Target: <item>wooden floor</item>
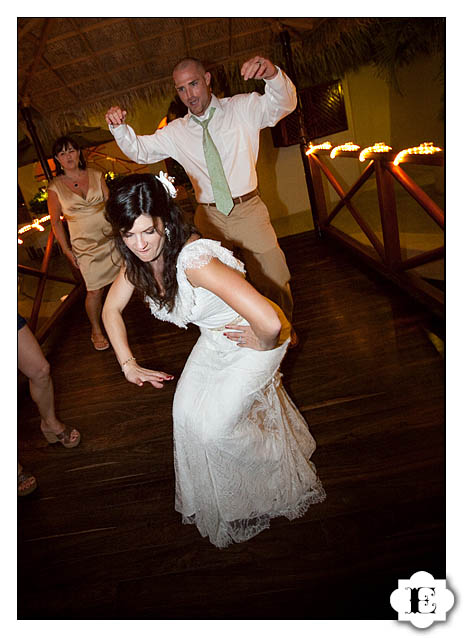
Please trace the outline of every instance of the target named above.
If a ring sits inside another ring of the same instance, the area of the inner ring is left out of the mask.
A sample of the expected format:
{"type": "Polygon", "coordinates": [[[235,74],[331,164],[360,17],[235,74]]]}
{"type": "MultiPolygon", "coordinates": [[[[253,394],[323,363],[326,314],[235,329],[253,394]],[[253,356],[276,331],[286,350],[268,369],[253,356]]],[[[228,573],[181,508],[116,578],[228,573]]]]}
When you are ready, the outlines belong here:
{"type": "MultiPolygon", "coordinates": [[[[98,353],[92,349],[83,307],[76,307],[44,349],[52,366],[58,411],[63,421],[80,429],[83,443],[74,451],[48,445],[40,436],[37,412],[23,384],[19,393],[19,458],[38,478],[39,490],[18,502],[18,618],[24,619],[396,619],[388,601],[400,578],[408,579],[416,570],[426,570],[436,578],[445,578],[444,419],[443,359],[441,351],[442,325],[403,293],[367,271],[333,243],[318,241],[311,231],[280,240],[290,266],[295,304],[295,324],[302,345],[288,354],[283,363],[284,384],[308,422],[319,446],[313,458],[327,493],[327,500],[293,522],[277,518],[268,530],[248,542],[218,551],[191,526],[183,526],[174,508],[171,407],[175,385],[158,391],[150,387],[137,388],[124,380],[112,351],[98,353]]],[[[153,319],[139,300],[133,299],[126,312],[131,344],[140,363],[179,375],[198,333],[194,326],[185,331],[153,319]]]]}

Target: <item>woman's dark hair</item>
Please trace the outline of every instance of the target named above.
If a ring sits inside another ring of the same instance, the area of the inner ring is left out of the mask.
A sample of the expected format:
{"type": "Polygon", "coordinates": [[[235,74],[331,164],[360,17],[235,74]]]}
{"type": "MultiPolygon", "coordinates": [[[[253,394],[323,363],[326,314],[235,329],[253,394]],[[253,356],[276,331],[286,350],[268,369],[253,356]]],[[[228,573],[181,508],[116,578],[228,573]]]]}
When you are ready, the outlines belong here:
{"type": "Polygon", "coordinates": [[[68,136],[62,136],[55,141],[52,148],[52,152],[53,158],[55,165],[56,171],[56,175],[64,174],[64,170],[59,162],[56,158],[59,152],[66,149],[70,146],[79,152],[79,162],[78,166],[83,170],[87,169],[86,168],[86,163],[81,150],[79,146],[76,141],[72,138],[68,136]]]}
{"type": "Polygon", "coordinates": [[[159,179],[152,174],[134,174],[123,178],[110,189],[110,196],[106,203],[105,215],[112,227],[112,235],[117,249],[125,262],[127,278],[141,294],[143,298],[147,296],[157,301],[169,311],[173,309],[178,286],[176,265],[178,254],[190,236],[198,231],[184,220],[182,212],[174,202],[159,179]],[[149,215],[154,220],[159,217],[167,231],[163,251],[164,264],[163,279],[165,294],[161,296],[159,287],[155,279],[150,262],[142,262],[124,243],[122,234],[130,231],[140,214],[149,215]]]}

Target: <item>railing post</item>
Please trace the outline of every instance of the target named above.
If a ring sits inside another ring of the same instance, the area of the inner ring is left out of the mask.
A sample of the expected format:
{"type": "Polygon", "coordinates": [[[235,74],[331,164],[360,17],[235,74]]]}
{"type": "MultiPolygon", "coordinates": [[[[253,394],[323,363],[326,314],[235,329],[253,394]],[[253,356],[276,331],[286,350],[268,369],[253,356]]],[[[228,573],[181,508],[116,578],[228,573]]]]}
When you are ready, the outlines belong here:
{"type": "Polygon", "coordinates": [[[39,139],[36,131],[35,126],[31,118],[30,109],[27,104],[20,104],[20,110],[26,124],[28,130],[33,142],[37,152],[39,160],[44,172],[46,178],[49,182],[53,179],[53,175],[48,164],[48,162],[41,143],[39,139]]]}
{"type": "Polygon", "coordinates": [[[316,163],[311,155],[305,157],[305,163],[308,164],[311,176],[314,194],[314,196],[316,203],[315,209],[316,211],[321,232],[327,224],[328,216],[328,212],[321,170],[317,162],[316,163]]]}
{"type": "Polygon", "coordinates": [[[397,212],[393,178],[386,168],[384,159],[375,159],[375,168],[377,187],[385,254],[385,261],[388,269],[394,272],[398,271],[401,266],[401,252],[397,212]]]}
{"type": "Polygon", "coordinates": [[[31,316],[28,322],[29,327],[32,332],[36,331],[41,304],[47,280],[48,270],[54,242],[54,237],[52,229],[50,229],[46,247],[41,267],[41,275],[38,283],[38,287],[34,299],[33,307],[31,312],[31,316]]]}
{"type": "MultiPolygon", "coordinates": [[[[41,274],[34,300],[31,316],[28,322],[31,331],[35,332],[37,326],[41,303],[45,288],[54,239],[54,235],[51,228],[49,235],[41,267],[41,274]]],[[[48,162],[31,117],[29,106],[25,103],[20,105],[20,110],[37,152],[39,160],[48,181],[53,180],[53,175],[48,164],[48,162]]]]}

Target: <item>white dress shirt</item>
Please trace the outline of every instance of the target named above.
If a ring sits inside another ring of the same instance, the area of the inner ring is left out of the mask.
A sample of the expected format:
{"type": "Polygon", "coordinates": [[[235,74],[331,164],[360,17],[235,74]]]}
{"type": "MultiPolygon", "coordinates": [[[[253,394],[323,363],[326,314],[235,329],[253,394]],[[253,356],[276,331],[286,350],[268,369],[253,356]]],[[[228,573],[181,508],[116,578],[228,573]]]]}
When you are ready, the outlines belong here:
{"type": "MultiPolygon", "coordinates": [[[[282,70],[278,69],[278,73],[275,78],[265,81],[265,92],[262,96],[256,92],[218,99],[213,94],[205,116],[207,116],[211,107],[217,108],[207,127],[221,157],[226,177],[233,197],[238,197],[257,189],[256,163],[258,158],[260,130],[273,125],[296,108],[297,100],[295,86],[282,70]]],[[[202,203],[215,202],[202,147],[203,128],[194,121],[189,111],[186,116],[174,120],[165,127],[150,135],[137,136],[130,126],[125,124],[114,127],[109,127],[118,145],[127,157],[139,164],[151,164],[170,157],[182,165],[191,180],[197,201],[202,203]]]]}

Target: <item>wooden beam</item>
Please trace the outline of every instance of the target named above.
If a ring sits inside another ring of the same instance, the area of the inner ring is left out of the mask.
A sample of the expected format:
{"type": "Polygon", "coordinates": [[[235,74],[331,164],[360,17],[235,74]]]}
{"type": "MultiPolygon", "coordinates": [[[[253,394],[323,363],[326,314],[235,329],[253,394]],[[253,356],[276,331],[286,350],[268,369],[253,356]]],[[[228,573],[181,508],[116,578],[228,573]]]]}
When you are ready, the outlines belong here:
{"type": "Polygon", "coordinates": [[[92,58],[97,66],[100,70],[100,77],[106,78],[111,86],[115,89],[115,84],[112,75],[101,66],[100,58],[92,48],[86,34],[80,31],[79,27],[75,23],[75,18],[69,18],[72,24],[74,24],[78,35],[87,50],[91,52],[92,58]]]}
{"type": "Polygon", "coordinates": [[[328,167],[316,156],[314,156],[314,161],[318,164],[337,194],[344,203],[351,214],[361,229],[365,234],[381,258],[381,260],[385,258],[384,248],[375,233],[366,221],[364,220],[350,200],[346,198],[345,194],[341,186],[333,175],[328,167]]]}
{"type": "MultiPolygon", "coordinates": [[[[109,100],[115,97],[128,94],[132,91],[140,90],[148,87],[151,85],[161,85],[165,83],[172,82],[172,76],[170,74],[161,78],[153,79],[147,81],[118,91],[106,91],[102,93],[83,100],[76,100],[71,107],[67,110],[60,107],[55,109],[51,108],[46,111],[49,116],[56,113],[61,113],[70,112],[74,109],[84,107],[89,104],[94,103],[98,101],[109,100]]],[[[254,48],[234,55],[232,59],[239,60],[246,60],[248,55],[256,49],[254,48]]],[[[219,66],[230,59],[226,57],[219,59],[212,68],[219,66]]]]}
{"type": "Polygon", "coordinates": [[[444,257],[444,245],[437,248],[420,254],[403,261],[401,266],[403,270],[414,268],[422,265],[428,263],[435,261],[444,257]]]}
{"type": "MultiPolygon", "coordinates": [[[[119,51],[136,45],[136,42],[131,41],[129,43],[107,48],[98,52],[98,56],[105,54],[110,54],[114,51],[119,51]]],[[[51,68],[55,71],[63,69],[71,64],[94,59],[96,54],[74,59],[64,64],[55,65],[51,68]]],[[[192,55],[192,51],[200,49],[208,46],[225,42],[228,38],[228,35],[209,42],[204,45],[200,45],[190,50],[189,55],[192,55]]],[[[127,64],[119,66],[118,70],[122,71],[141,66],[141,62],[131,62],[127,64]]],[[[36,91],[35,96],[46,96],[57,92],[60,88],[54,88],[41,91],[36,91]]],[[[248,51],[255,51],[256,47],[235,54],[231,59],[242,58],[245,62],[246,56],[248,51]]],[[[261,29],[262,30],[247,32],[231,36],[234,38],[245,36],[252,38],[255,34],[265,30],[261,29]]],[[[147,65],[159,61],[158,56],[152,56],[149,58],[145,58],[143,64],[147,65]]],[[[78,86],[82,81],[82,77],[78,80],[66,83],[66,88],[70,89],[75,86],[78,86]]],[[[231,58],[227,56],[218,59],[213,67],[223,63],[231,58]]],[[[162,82],[165,78],[156,78],[148,81],[143,85],[155,82],[162,82]]],[[[152,36],[138,40],[139,43],[154,39],[152,36]]],[[[95,74],[94,78],[103,77],[103,73],[95,74]]]]}
{"type": "Polygon", "coordinates": [[[53,246],[54,238],[53,232],[50,231],[48,238],[44,255],[41,267],[41,274],[35,296],[29,322],[29,326],[32,332],[36,331],[40,309],[47,279],[47,275],[53,246]]]}
{"type": "Polygon", "coordinates": [[[83,283],[78,285],[71,291],[67,297],[59,306],[51,316],[37,331],[35,335],[39,343],[42,344],[50,333],[58,321],[72,306],[83,294],[85,290],[85,286],[83,283]]]}
{"type": "Polygon", "coordinates": [[[444,317],[444,295],[442,292],[413,273],[405,273],[400,271],[394,272],[389,269],[385,263],[373,257],[366,247],[342,231],[331,226],[325,227],[325,232],[332,237],[345,246],[359,258],[382,275],[397,285],[414,298],[426,306],[436,315],[443,320],[444,317]]]}
{"type": "MultiPolygon", "coordinates": [[[[117,24],[125,21],[125,18],[103,18],[97,23],[93,23],[87,26],[81,27],[82,31],[87,33],[91,31],[97,30],[108,25],[117,24]]],[[[78,31],[77,32],[74,28],[56,35],[49,39],[49,42],[52,43],[59,42],[78,35],[78,31]]],[[[70,22],[70,18],[66,18],[67,21],[70,22]]],[[[51,18],[52,20],[56,20],[56,18],[51,18]]]]}
{"type": "MultiPolygon", "coordinates": [[[[25,275],[38,277],[42,277],[43,274],[41,270],[27,266],[22,265],[18,264],[17,268],[18,272],[25,275]]],[[[46,279],[74,285],[79,282],[75,279],[71,279],[67,277],[63,277],[61,276],[48,274],[46,279]]]]}
{"type": "Polygon", "coordinates": [[[18,31],[18,44],[31,29],[38,23],[42,20],[44,20],[44,18],[29,18],[27,23],[20,29],[18,31]]]}
{"type": "Polygon", "coordinates": [[[42,56],[44,50],[47,43],[47,36],[49,31],[51,27],[51,18],[46,18],[44,22],[38,47],[36,51],[35,55],[28,66],[25,79],[21,88],[19,92],[20,97],[24,98],[26,91],[28,85],[42,56]]]}
{"type": "Polygon", "coordinates": [[[371,160],[359,178],[347,192],[345,196],[335,207],[330,214],[327,220],[327,223],[330,223],[339,211],[342,209],[345,204],[345,200],[350,200],[369,178],[374,170],[374,162],[371,160]]]}
{"type": "Polygon", "coordinates": [[[190,46],[188,34],[188,28],[186,22],[187,18],[182,18],[182,31],[184,38],[184,42],[185,56],[183,57],[189,57],[191,56],[190,51],[190,46]]]}
{"type": "Polygon", "coordinates": [[[375,160],[375,167],[378,199],[382,226],[385,254],[385,258],[387,265],[392,271],[396,271],[401,265],[401,253],[397,212],[394,186],[391,174],[388,172],[386,163],[380,160],[375,160]]]}
{"type": "Polygon", "coordinates": [[[325,196],[321,170],[318,163],[314,162],[312,156],[305,156],[308,161],[310,169],[313,187],[319,226],[322,232],[324,230],[328,222],[328,217],[326,200],[325,196]]]}
{"type": "MultiPolygon", "coordinates": [[[[183,31],[183,27],[177,27],[174,29],[166,31],[161,34],[152,34],[126,43],[119,43],[105,48],[98,51],[99,56],[110,54],[115,51],[121,52],[123,50],[134,46],[137,42],[140,44],[159,38],[159,35],[166,37],[179,33],[183,31]]],[[[74,58],[73,60],[52,66],[55,70],[59,70],[71,64],[84,62],[95,57],[91,55],[87,55],[74,58]]],[[[246,31],[233,35],[232,38],[246,37],[250,37],[254,34],[267,31],[268,28],[260,28],[246,31]]],[[[209,41],[208,44],[220,43],[228,38],[228,36],[219,38],[213,41],[209,41]]],[[[68,35],[52,38],[47,41],[50,43],[60,39],[69,39],[68,35]]],[[[185,26],[185,30],[192,29],[192,26],[185,26]]],[[[212,21],[210,20],[200,23],[205,24],[212,21]]],[[[73,36],[77,36],[77,32],[73,32],[73,36]]],[[[156,57],[147,59],[153,61],[156,57]]],[[[89,31],[89,29],[82,29],[82,31],[89,31]]],[[[119,23],[124,20],[118,20],[119,23]]]]}
{"type": "Polygon", "coordinates": [[[399,166],[396,166],[391,163],[386,164],[386,168],[405,189],[420,205],[431,218],[443,229],[445,223],[443,210],[402,170],[399,166]]]}
{"type": "MultiPolygon", "coordinates": [[[[63,88],[69,92],[73,99],[76,99],[76,95],[66,83],[60,75],[52,65],[48,61],[45,57],[42,57],[42,62],[55,77],[58,85],[59,85],[63,88]]],[[[18,69],[18,84],[19,82],[19,78],[22,78],[25,74],[25,70],[18,69]]],[[[31,105],[34,101],[33,98],[37,95],[42,95],[42,93],[36,91],[33,97],[29,96],[30,101],[31,99],[31,105]]],[[[60,90],[60,87],[55,88],[51,91],[54,92],[60,90]]],[[[33,105],[39,113],[40,109],[33,105]]],[[[47,39],[47,44],[49,41],[47,39]]]]}
{"type": "Polygon", "coordinates": [[[126,22],[131,33],[134,42],[138,52],[142,60],[144,60],[143,65],[142,65],[148,74],[153,71],[149,68],[149,63],[146,61],[146,57],[140,42],[137,35],[135,31],[133,20],[129,18],[128,20],[126,17],[126,22]]]}

